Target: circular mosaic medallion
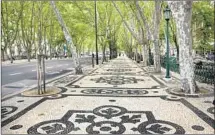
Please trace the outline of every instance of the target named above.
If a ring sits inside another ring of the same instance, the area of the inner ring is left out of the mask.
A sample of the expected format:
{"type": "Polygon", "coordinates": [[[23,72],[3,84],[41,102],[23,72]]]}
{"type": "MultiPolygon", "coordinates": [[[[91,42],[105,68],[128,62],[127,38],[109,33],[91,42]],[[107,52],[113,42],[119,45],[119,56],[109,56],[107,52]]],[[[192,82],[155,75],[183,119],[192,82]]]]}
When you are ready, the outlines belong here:
{"type": "Polygon", "coordinates": [[[125,108],[116,106],[108,105],[104,106],[102,106],[98,107],[93,110],[93,113],[99,116],[105,117],[105,118],[109,119],[113,117],[121,115],[127,112],[127,110],[125,108]]]}
{"type": "Polygon", "coordinates": [[[138,126],[138,131],[142,134],[184,134],[185,132],[185,130],[180,126],[176,124],[170,122],[158,120],[151,122],[147,121],[142,123],[138,126]]]}
{"type": "Polygon", "coordinates": [[[116,122],[108,121],[102,121],[94,123],[93,123],[89,126],[88,126],[86,130],[88,132],[86,133],[93,134],[121,134],[125,132],[126,128],[121,124],[116,122]]]}
{"type": "Polygon", "coordinates": [[[73,130],[74,129],[74,125],[73,123],[69,121],[55,120],[50,120],[52,121],[47,121],[39,123],[29,128],[27,132],[29,134],[67,134],[73,130]]]}

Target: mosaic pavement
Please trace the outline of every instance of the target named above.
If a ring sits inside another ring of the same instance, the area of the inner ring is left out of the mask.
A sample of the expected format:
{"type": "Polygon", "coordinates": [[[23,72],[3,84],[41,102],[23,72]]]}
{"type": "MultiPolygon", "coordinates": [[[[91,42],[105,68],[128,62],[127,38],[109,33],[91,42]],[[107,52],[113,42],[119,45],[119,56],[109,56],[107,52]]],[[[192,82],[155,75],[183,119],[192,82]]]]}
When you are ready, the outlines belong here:
{"type": "Polygon", "coordinates": [[[195,98],[184,98],[170,95],[166,92],[167,86],[158,78],[149,74],[137,66],[132,61],[125,57],[119,57],[104,65],[91,73],[87,75],[69,75],[47,85],[60,87],[61,91],[57,94],[43,97],[29,97],[19,94],[2,101],[1,113],[2,121],[2,133],[5,134],[214,134],[214,106],[212,105],[213,97],[195,98]]]}

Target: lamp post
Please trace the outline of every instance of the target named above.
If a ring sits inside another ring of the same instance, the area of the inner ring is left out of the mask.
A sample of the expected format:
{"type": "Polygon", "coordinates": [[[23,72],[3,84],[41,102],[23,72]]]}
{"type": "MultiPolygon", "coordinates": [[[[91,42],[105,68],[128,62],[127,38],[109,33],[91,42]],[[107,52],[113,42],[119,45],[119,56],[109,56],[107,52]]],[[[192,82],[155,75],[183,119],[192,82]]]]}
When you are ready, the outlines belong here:
{"type": "Polygon", "coordinates": [[[167,35],[166,40],[167,40],[166,43],[167,44],[166,51],[166,61],[167,59],[166,64],[166,74],[165,78],[170,78],[170,70],[169,55],[169,29],[168,28],[170,16],[171,11],[168,6],[168,4],[164,10],[164,15],[166,22],[166,37],[167,35]]]}

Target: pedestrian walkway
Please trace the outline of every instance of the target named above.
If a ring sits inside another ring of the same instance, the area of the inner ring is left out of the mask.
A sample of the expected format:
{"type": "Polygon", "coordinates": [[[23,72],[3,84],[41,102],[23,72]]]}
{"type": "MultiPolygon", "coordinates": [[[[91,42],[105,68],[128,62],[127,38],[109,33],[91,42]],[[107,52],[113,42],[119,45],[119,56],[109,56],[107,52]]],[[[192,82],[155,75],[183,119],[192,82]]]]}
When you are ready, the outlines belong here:
{"type": "Polygon", "coordinates": [[[187,98],[171,95],[166,92],[167,85],[158,78],[145,70],[126,57],[122,56],[108,62],[88,74],[82,75],[69,75],[65,77],[48,84],[48,86],[57,86],[59,91],[56,95],[42,96],[32,96],[19,94],[2,101],[2,133],[5,134],[87,134],[214,134],[214,106],[212,105],[213,97],[195,98],[187,98]]]}

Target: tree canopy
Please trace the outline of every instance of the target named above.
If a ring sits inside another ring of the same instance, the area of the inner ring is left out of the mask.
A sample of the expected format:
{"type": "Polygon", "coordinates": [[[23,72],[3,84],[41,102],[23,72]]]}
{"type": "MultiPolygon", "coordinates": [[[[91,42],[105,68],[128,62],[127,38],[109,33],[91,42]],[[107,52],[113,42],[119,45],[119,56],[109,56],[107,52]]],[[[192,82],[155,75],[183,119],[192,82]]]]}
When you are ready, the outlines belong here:
{"type": "MultiPolygon", "coordinates": [[[[7,53],[7,49],[14,51],[12,46],[16,46],[19,48],[23,48],[29,55],[29,57],[38,51],[38,45],[41,39],[42,49],[47,48],[50,50],[56,51],[56,47],[58,47],[60,51],[66,42],[62,30],[52,9],[49,2],[43,1],[44,2],[28,1],[23,2],[5,1],[2,4],[2,28],[1,32],[2,34],[1,39],[2,44],[1,51],[7,53]]],[[[152,7],[156,4],[152,1],[143,1],[138,3],[145,18],[145,20],[151,32],[148,34],[147,26],[144,21],[140,22],[141,17],[138,13],[138,8],[134,1],[114,2],[120,11],[122,16],[122,18],[111,1],[97,1],[97,7],[98,39],[99,49],[100,51],[108,47],[109,44],[116,44],[118,50],[131,50],[127,48],[135,48],[135,46],[131,47],[129,45],[132,35],[126,27],[122,20],[127,22],[128,26],[138,35],[141,33],[140,28],[142,27],[144,39],[146,41],[150,35],[154,31],[155,11],[152,7]]],[[[87,51],[90,52],[95,52],[95,1],[68,1],[66,2],[55,2],[73,39],[73,41],[79,55],[87,51]]],[[[203,50],[207,51],[212,49],[212,44],[214,37],[214,8],[212,3],[208,1],[193,2],[192,19],[193,45],[195,50],[203,50]]],[[[167,2],[161,2],[161,11],[159,35],[161,41],[165,39],[165,21],[162,16],[162,12],[167,2]]],[[[170,33],[170,40],[173,47],[175,46],[176,32],[175,22],[172,19],[170,23],[171,28],[170,33]]],[[[138,44],[141,44],[135,39],[133,40],[138,44]]],[[[148,44],[152,47],[151,43],[148,44]]]]}

